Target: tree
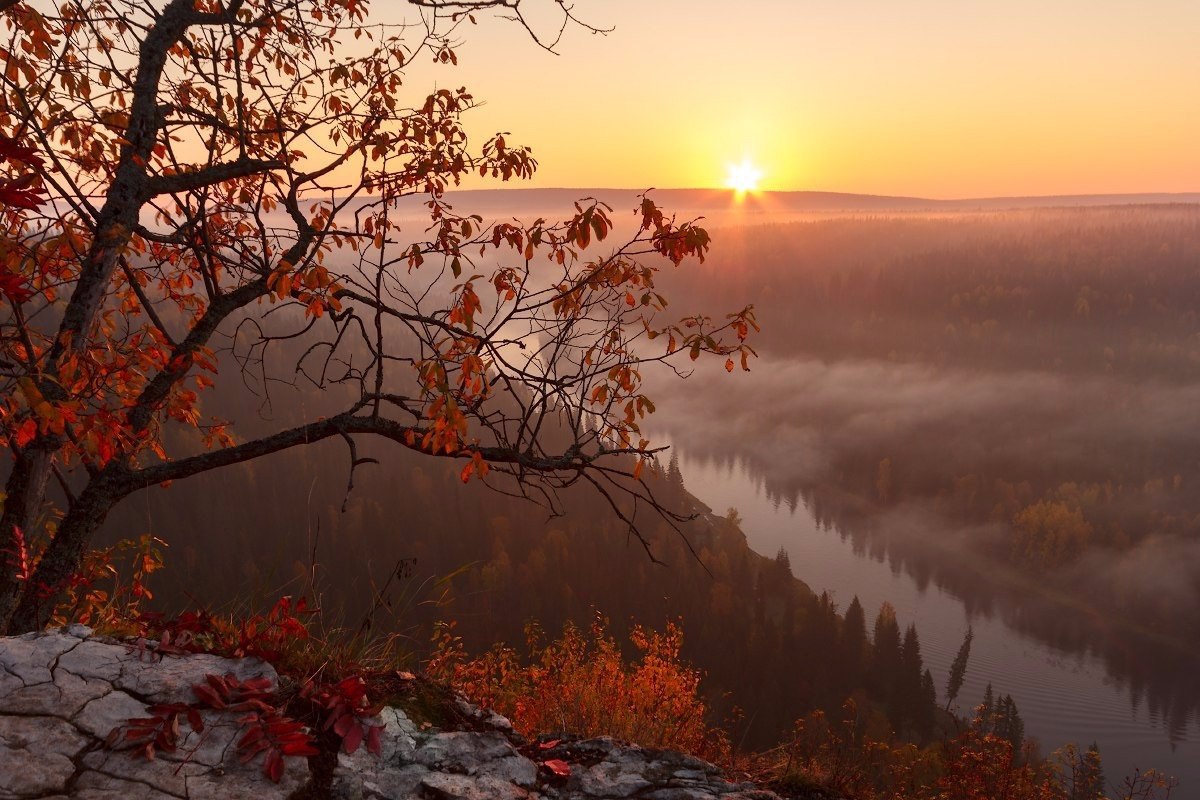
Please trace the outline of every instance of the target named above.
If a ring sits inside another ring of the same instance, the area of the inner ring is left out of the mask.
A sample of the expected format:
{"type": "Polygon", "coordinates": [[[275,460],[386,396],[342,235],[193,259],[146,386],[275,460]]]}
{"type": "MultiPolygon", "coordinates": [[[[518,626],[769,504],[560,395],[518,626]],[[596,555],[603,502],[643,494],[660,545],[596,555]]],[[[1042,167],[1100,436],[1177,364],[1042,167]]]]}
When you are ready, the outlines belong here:
{"type": "Polygon", "coordinates": [[[901,635],[894,607],[885,600],[881,605],[874,624],[872,653],[868,676],[869,685],[876,697],[884,701],[893,715],[896,708],[895,700],[902,670],[901,635]]]}
{"type": "Polygon", "coordinates": [[[983,702],[977,709],[977,717],[985,722],[990,719],[995,710],[995,702],[992,684],[989,682],[986,687],[983,702]]]}
{"type": "Polygon", "coordinates": [[[1014,746],[1003,738],[980,730],[973,725],[950,741],[943,771],[936,782],[938,800],[992,800],[997,797],[1011,800],[1062,800],[1062,791],[1052,776],[1039,775],[1030,764],[1022,763],[1014,746]]]}
{"type": "Polygon", "coordinates": [[[981,709],[977,720],[983,732],[997,737],[1010,743],[1014,752],[1019,752],[1024,742],[1024,724],[1019,714],[1016,704],[1011,695],[1006,694],[991,703],[991,686],[989,683],[985,702],[981,709]]]}
{"type": "Polygon", "coordinates": [[[1061,501],[1042,500],[1025,508],[1014,518],[1012,532],[1012,555],[1017,562],[1037,570],[1048,570],[1070,563],[1079,557],[1093,537],[1094,531],[1080,508],[1061,501]]]}
{"type": "Polygon", "coordinates": [[[957,697],[963,685],[968,664],[973,636],[973,628],[969,625],[964,639],[951,665],[947,681],[946,692],[947,697],[945,709],[949,711],[952,703],[957,697]]]}
{"type": "MultiPolygon", "coordinates": [[[[522,13],[522,0],[409,0],[403,24],[375,20],[366,0],[68,0],[59,6],[4,2],[0,129],[4,158],[0,341],[0,435],[12,453],[0,530],[6,568],[0,574],[0,631],[35,629],[77,570],[94,534],[115,504],[144,489],[326,439],[346,442],[351,490],[362,437],[375,437],[433,457],[462,460],[462,480],[507,478],[506,487],[557,510],[556,492],[573,484],[591,485],[637,535],[635,514],[648,505],[673,522],[683,518],[658,504],[640,469],[655,453],[638,424],[654,407],[643,386],[643,369],[654,362],[716,354],[730,371],[754,354],[745,340],[755,323],[750,307],[721,319],[696,316],[668,319],[653,280],[664,264],[704,257],[710,242],[703,228],[670,217],[644,196],[635,210],[636,230],[621,244],[588,259],[614,229],[610,208],[594,200],[578,203],[569,220],[491,223],[454,209],[444,193],[470,173],[502,180],[527,178],[538,166],[530,153],[499,134],[472,148],[461,118],[477,103],[466,88],[408,97],[405,69],[419,57],[453,69],[456,37],[485,9],[500,8],[549,48],[522,13]],[[220,368],[226,384],[231,371],[270,404],[279,386],[303,384],[316,397],[306,418],[255,438],[241,438],[233,421],[205,414],[200,401],[220,368]],[[417,237],[406,234],[412,208],[428,216],[417,237]],[[51,504],[62,517],[48,524],[51,504]]],[[[549,3],[567,24],[582,24],[563,3],[549,3]]]]}
{"type": "Polygon", "coordinates": [[[678,455],[676,452],[672,452],[670,457],[666,474],[670,485],[677,488],[682,488],[684,484],[682,473],[679,466],[678,455]]]}
{"type": "Polygon", "coordinates": [[[1080,750],[1076,744],[1069,743],[1054,754],[1066,800],[1103,800],[1106,796],[1106,786],[1101,757],[1095,742],[1086,750],[1080,750]]]}
{"type": "Polygon", "coordinates": [[[856,594],[846,609],[841,630],[840,644],[842,653],[841,666],[849,677],[849,685],[858,685],[867,667],[870,650],[866,631],[865,612],[856,594]]]}
{"type": "Polygon", "coordinates": [[[899,673],[895,680],[896,692],[892,702],[894,723],[902,729],[906,726],[917,727],[918,719],[926,709],[922,683],[923,662],[918,634],[914,623],[910,624],[905,630],[900,650],[899,673]]]}
{"type": "Polygon", "coordinates": [[[917,709],[916,728],[919,734],[925,739],[931,738],[936,720],[935,714],[937,703],[936,688],[932,674],[928,668],[922,673],[921,686],[921,694],[920,703],[917,709]]]}

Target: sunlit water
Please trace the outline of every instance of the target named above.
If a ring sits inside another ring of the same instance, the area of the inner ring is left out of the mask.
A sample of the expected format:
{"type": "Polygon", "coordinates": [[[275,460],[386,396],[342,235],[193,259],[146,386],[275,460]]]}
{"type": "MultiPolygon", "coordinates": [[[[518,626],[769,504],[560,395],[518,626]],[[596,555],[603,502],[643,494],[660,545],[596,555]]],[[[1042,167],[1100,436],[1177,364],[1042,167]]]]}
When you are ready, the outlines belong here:
{"type": "Polygon", "coordinates": [[[739,461],[720,465],[688,457],[686,442],[676,444],[687,489],[720,514],[730,507],[738,509],[751,548],[765,555],[775,555],[781,547],[788,553],[794,574],[817,592],[828,591],[843,610],[857,594],[867,613],[869,626],[882,601],[891,601],[903,626],[914,621],[919,631],[923,655],[940,691],[945,685],[948,668],[970,623],[975,633],[966,680],[957,702],[963,710],[979,703],[989,681],[998,694],[1012,694],[1026,725],[1027,735],[1037,737],[1047,753],[1067,742],[1099,744],[1109,780],[1116,780],[1133,769],[1153,767],[1178,777],[1182,781],[1173,798],[1200,797],[1200,715],[1193,713],[1185,724],[1184,739],[1169,736],[1163,723],[1142,704],[1132,704],[1129,691],[1108,677],[1104,664],[1095,655],[1070,653],[1027,637],[996,617],[970,612],[961,600],[929,582],[922,586],[902,569],[864,551],[856,552],[851,540],[834,530],[822,528],[803,504],[793,510],[769,498],[760,482],[739,461]]]}

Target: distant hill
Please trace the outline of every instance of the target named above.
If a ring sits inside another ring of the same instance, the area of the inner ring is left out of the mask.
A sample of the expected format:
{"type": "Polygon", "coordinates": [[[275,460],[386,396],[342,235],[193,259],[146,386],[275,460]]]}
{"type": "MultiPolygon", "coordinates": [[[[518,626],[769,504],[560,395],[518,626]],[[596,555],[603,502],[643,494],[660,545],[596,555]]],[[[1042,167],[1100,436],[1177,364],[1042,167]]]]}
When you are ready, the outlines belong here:
{"type": "MultiPolygon", "coordinates": [[[[657,189],[651,194],[660,204],[682,215],[692,214],[721,215],[737,212],[743,214],[821,214],[845,212],[957,212],[1059,207],[1171,204],[1200,204],[1200,193],[1148,193],[939,199],[813,191],[769,192],[754,193],[739,200],[730,189],[657,189]]],[[[619,212],[635,205],[639,190],[606,188],[553,188],[549,189],[508,189],[464,190],[449,192],[447,198],[461,210],[484,215],[522,216],[553,212],[557,217],[576,200],[591,197],[605,201],[619,212]]]]}

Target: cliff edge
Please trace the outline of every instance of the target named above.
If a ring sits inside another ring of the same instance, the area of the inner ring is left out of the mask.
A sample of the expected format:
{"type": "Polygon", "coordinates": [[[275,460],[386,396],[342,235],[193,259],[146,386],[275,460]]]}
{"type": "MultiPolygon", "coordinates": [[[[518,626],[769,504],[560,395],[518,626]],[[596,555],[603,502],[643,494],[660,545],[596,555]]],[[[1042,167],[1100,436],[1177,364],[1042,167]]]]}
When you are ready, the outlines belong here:
{"type": "Polygon", "coordinates": [[[530,743],[513,733],[506,719],[457,701],[466,716],[475,719],[474,730],[442,730],[416,723],[402,709],[387,707],[369,723],[379,731],[369,753],[365,746],[349,753],[327,749],[315,756],[281,755],[277,770],[263,769],[270,752],[243,745],[251,726],[244,709],[197,708],[194,688],[214,676],[232,676],[233,683],[252,681],[263,693],[280,691],[280,678],[270,664],[257,659],[229,659],[205,654],[159,655],[152,646],[130,644],[99,637],[82,625],[59,630],[0,639],[0,800],[62,799],[123,800],[159,798],[285,800],[320,798],[344,800],[572,798],[644,798],[648,800],[777,800],[777,796],[748,784],[729,784],[713,764],[676,752],[645,749],[603,738],[530,743]],[[130,720],[154,721],[172,745],[146,748],[146,737],[131,731],[130,720]]]}

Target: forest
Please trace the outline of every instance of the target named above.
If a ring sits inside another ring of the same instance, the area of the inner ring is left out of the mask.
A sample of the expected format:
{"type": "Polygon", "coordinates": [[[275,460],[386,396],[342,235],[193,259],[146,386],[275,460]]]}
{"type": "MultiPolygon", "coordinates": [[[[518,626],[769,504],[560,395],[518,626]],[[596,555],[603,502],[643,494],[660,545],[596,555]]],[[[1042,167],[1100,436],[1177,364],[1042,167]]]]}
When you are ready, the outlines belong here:
{"type": "Polygon", "coordinates": [[[300,458],[281,458],[180,484],[120,511],[108,522],[106,542],[114,545],[133,531],[168,541],[163,557],[169,567],[147,582],[161,608],[220,607],[231,596],[250,609],[264,608],[282,594],[309,596],[318,602],[329,625],[401,636],[415,659],[428,652],[435,622],[451,620],[470,652],[482,652],[497,642],[522,642],[528,621],[554,632],[568,622],[585,626],[598,612],[611,620],[614,633],[623,637],[635,622],[658,627],[678,620],[684,633],[682,656],[705,672],[704,689],[718,721],[738,706],[743,716],[737,736],[749,747],[776,743],[798,717],[815,709],[835,711],[856,691],[872,698],[879,717],[919,740],[933,736],[937,698],[923,676],[918,633],[910,626],[905,639],[893,612],[881,611],[887,664],[905,668],[903,681],[870,658],[866,611],[856,603],[842,610],[792,577],[785,553],[771,559],[751,552],[734,519],[713,513],[688,494],[669,462],[649,478],[664,503],[700,514],[678,533],[660,519],[645,528],[658,564],[651,562],[600,498],[577,492],[564,496],[565,515],[548,521],[545,510],[524,500],[499,498],[486,488],[461,485],[455,469],[432,469],[418,459],[390,460],[388,468],[363,471],[344,510],[336,476],[344,467],[341,460],[318,449],[300,458]]]}
{"type": "MultiPolygon", "coordinates": [[[[794,505],[801,494],[825,515],[870,518],[928,513],[987,563],[1005,563],[1031,578],[1050,574],[1083,592],[1103,582],[1107,591],[1091,598],[1109,612],[1122,608],[1145,625],[1194,642],[1200,620],[1192,612],[1200,575],[1187,566],[1200,541],[1200,462],[1195,458],[1200,339],[1196,316],[1199,213],[1192,207],[1167,206],[1019,211],[930,217],[853,218],[724,230],[727,246],[701,268],[712,295],[677,286],[688,303],[739,292],[752,296],[765,327],[760,349],[765,362],[747,391],[772,407],[761,419],[788,418],[819,434],[806,460],[771,465],[752,428],[739,428],[729,436],[689,437],[699,451],[717,459],[734,455],[758,463],[773,491],[794,505]],[[1153,591],[1143,578],[1155,575],[1153,591]]],[[[743,396],[737,387],[725,393],[697,392],[693,413],[754,423],[733,408],[743,396]]],[[[687,431],[688,413],[661,418],[667,430],[687,431]]]]}
{"type": "Polygon", "coordinates": [[[708,282],[753,295],[765,327],[757,370],[736,387],[716,371],[696,371],[707,391],[668,392],[658,424],[695,457],[714,464],[744,463],[780,503],[803,506],[858,547],[960,597],[967,607],[1002,614],[1008,625],[1070,652],[1095,652],[1107,662],[1111,677],[1151,703],[1178,738],[1196,709],[1196,603],[1200,596],[1197,434],[1196,228],[1200,215],[1193,207],[1171,205],[1023,210],[980,213],[860,216],[733,228],[718,233],[734,243],[701,267],[708,282]],[[752,415],[737,406],[751,396],[759,407],[752,415]],[[706,424],[717,419],[734,423],[725,429],[706,424]]]}

